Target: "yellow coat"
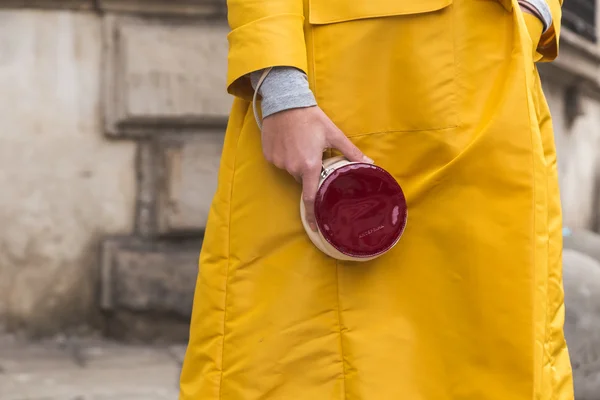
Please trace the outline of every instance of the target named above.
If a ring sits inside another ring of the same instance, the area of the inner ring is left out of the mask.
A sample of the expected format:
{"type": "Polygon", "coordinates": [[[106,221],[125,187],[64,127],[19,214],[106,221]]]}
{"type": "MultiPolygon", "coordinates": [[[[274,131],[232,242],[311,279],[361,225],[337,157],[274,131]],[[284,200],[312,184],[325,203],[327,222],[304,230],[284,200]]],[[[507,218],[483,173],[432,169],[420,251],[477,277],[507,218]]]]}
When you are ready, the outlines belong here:
{"type": "Polygon", "coordinates": [[[548,0],[554,15],[554,26],[542,37],[537,55],[523,15],[515,0],[229,0],[230,42],[228,88],[235,98],[226,135],[219,179],[203,245],[188,348],[181,375],[181,400],[573,400],[570,360],[563,335],[564,314],[561,265],[561,215],[552,125],[533,60],[551,61],[557,54],[561,0],[548,0]],[[249,101],[252,92],[247,73],[276,65],[294,66],[306,72],[319,105],[364,153],[395,176],[407,195],[410,219],[402,240],[389,254],[366,264],[340,263],[322,254],[308,240],[298,216],[301,188],[293,178],[265,161],[249,101]]]}

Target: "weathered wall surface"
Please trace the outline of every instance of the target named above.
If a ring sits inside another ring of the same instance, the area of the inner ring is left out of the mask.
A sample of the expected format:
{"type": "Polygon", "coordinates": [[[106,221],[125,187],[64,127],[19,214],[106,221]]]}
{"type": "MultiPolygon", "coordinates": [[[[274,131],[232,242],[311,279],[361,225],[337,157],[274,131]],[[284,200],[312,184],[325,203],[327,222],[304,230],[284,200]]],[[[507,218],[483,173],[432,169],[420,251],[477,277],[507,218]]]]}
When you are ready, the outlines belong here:
{"type": "Polygon", "coordinates": [[[564,276],[566,311],[565,335],[568,345],[574,376],[576,400],[600,400],[600,261],[584,253],[568,249],[564,253],[563,259],[565,269],[564,276]]]}
{"type": "Polygon", "coordinates": [[[549,79],[545,81],[544,88],[551,111],[555,128],[555,135],[558,157],[558,163],[564,223],[567,227],[593,230],[597,224],[598,211],[600,204],[597,194],[600,183],[599,175],[600,159],[600,101],[587,94],[580,94],[578,114],[571,123],[566,115],[566,102],[568,98],[567,91],[570,87],[559,80],[549,79]]]}
{"type": "Polygon", "coordinates": [[[61,6],[82,8],[86,11],[60,10],[0,10],[0,35],[13,40],[0,42],[0,188],[0,328],[36,334],[49,334],[80,325],[102,326],[117,336],[169,335],[169,329],[154,323],[156,313],[169,320],[175,315],[177,330],[185,335],[202,234],[214,191],[224,131],[231,100],[224,90],[227,44],[222,2],[154,2],[151,8],[139,2],[103,2],[106,13],[93,12],[92,1],[60,2],[61,6]],[[121,6],[139,15],[120,14],[121,6]]]}
{"type": "Polygon", "coordinates": [[[34,10],[20,11],[0,10],[0,71],[0,326],[12,329],[24,328],[33,333],[51,332],[66,326],[88,322],[97,312],[98,262],[97,255],[100,241],[105,235],[128,232],[132,229],[136,186],[134,164],[135,147],[132,143],[107,141],[102,133],[101,90],[102,21],[97,15],[64,11],[43,12],[34,10]]]}
{"type": "Polygon", "coordinates": [[[137,195],[136,229],[127,236],[108,237],[103,241],[100,268],[101,278],[101,308],[110,314],[109,334],[120,337],[186,337],[202,236],[217,183],[217,175],[227,119],[232,100],[226,92],[227,26],[222,18],[181,20],[177,22],[119,15],[107,15],[104,22],[104,83],[105,135],[118,140],[136,142],[138,146],[136,172],[139,181],[137,195]]]}
{"type": "Polygon", "coordinates": [[[558,157],[558,164],[564,225],[575,232],[564,237],[563,267],[566,311],[565,334],[569,348],[574,375],[576,400],[600,400],[600,236],[590,231],[599,229],[600,193],[600,93],[598,70],[600,63],[600,54],[595,47],[581,41],[570,32],[565,33],[560,58],[554,64],[541,66],[545,93],[552,113],[558,157]]]}

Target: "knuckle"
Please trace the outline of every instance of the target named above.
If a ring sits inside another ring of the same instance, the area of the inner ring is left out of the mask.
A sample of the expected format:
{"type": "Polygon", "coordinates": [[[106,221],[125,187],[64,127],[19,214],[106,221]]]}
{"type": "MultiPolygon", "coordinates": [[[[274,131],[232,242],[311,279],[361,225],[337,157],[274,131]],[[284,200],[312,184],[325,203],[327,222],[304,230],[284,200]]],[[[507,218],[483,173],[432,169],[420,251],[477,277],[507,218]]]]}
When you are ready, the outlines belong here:
{"type": "Polygon", "coordinates": [[[311,157],[312,158],[306,158],[301,160],[294,164],[294,168],[303,176],[311,173],[317,168],[320,166],[320,160],[315,159],[311,157]]]}
{"type": "Polygon", "coordinates": [[[304,162],[300,164],[295,166],[295,169],[299,175],[303,176],[303,177],[307,175],[308,170],[304,162]]]}
{"type": "Polygon", "coordinates": [[[308,159],[302,159],[302,160],[296,163],[295,163],[294,167],[297,172],[301,175],[305,176],[306,174],[310,172],[312,161],[308,159]]]}
{"type": "Polygon", "coordinates": [[[321,161],[317,159],[311,159],[305,161],[303,166],[306,172],[313,172],[320,169],[321,165],[321,161]]]}
{"type": "Polygon", "coordinates": [[[287,171],[291,174],[295,176],[302,176],[302,170],[299,166],[295,164],[290,164],[292,165],[287,166],[287,171]]]}

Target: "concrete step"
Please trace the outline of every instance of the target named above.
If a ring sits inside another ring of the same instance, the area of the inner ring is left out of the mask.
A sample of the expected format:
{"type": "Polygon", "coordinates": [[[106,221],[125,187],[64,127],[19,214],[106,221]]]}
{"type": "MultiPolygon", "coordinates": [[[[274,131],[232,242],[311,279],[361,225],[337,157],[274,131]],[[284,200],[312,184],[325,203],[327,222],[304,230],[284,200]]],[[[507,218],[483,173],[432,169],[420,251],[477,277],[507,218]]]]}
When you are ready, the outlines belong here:
{"type": "Polygon", "coordinates": [[[180,346],[136,346],[119,344],[103,340],[91,339],[72,339],[31,343],[5,337],[0,339],[0,400],[172,400],[178,398],[178,382],[184,348],[180,346]]]}

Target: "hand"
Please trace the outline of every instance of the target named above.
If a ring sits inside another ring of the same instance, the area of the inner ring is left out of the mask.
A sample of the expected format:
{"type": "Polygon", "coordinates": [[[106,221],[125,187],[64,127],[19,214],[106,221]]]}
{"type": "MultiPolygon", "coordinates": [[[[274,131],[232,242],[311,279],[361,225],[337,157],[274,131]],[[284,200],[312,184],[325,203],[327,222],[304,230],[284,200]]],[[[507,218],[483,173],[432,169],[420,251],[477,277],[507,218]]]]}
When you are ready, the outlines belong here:
{"type": "Polygon", "coordinates": [[[273,114],[265,118],[263,122],[262,137],[263,152],[266,159],[277,167],[288,172],[303,185],[303,199],[306,211],[306,219],[312,231],[317,231],[314,210],[314,204],[321,173],[323,152],[328,148],[338,149],[349,161],[373,163],[373,161],[364,155],[325,114],[317,105],[312,107],[292,109],[273,114]]]}

